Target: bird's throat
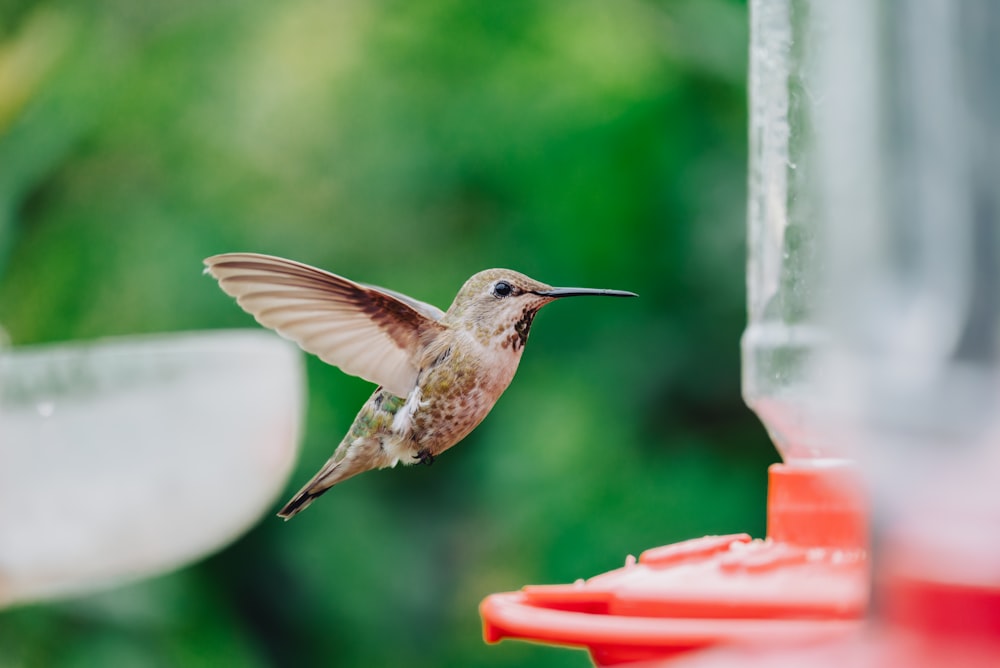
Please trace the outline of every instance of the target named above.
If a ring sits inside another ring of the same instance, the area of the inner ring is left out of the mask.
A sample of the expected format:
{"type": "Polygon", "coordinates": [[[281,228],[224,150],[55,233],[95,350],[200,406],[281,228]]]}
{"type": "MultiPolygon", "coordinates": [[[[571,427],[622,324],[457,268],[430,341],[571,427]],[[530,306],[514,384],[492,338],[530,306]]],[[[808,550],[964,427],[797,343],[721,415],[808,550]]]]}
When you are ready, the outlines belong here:
{"type": "Polygon", "coordinates": [[[511,348],[515,353],[526,344],[530,328],[537,311],[526,309],[522,312],[522,316],[514,325],[514,333],[510,336],[511,348]]]}

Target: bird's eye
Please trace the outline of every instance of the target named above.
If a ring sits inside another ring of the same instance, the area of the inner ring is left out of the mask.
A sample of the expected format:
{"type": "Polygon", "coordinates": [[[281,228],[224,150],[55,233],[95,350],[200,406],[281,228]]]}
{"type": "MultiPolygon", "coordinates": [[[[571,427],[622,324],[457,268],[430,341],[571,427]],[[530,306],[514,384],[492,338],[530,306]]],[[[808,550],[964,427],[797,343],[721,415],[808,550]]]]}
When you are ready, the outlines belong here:
{"type": "Polygon", "coordinates": [[[499,298],[503,298],[508,296],[512,293],[513,289],[511,285],[508,282],[500,280],[494,285],[493,294],[499,298]]]}

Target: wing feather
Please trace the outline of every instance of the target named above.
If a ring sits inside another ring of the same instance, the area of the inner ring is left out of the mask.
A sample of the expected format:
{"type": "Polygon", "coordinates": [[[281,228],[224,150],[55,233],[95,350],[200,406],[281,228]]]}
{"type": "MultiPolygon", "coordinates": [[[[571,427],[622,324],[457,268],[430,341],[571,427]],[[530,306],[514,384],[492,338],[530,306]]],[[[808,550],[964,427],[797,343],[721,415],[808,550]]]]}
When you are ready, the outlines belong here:
{"type": "Polygon", "coordinates": [[[395,292],[354,282],[329,272],[283,258],[251,253],[229,253],[206,258],[206,271],[218,280],[221,288],[261,324],[296,342],[300,347],[348,373],[381,385],[397,396],[406,397],[417,383],[419,353],[429,336],[445,327],[438,322],[444,313],[435,307],[395,292]]]}

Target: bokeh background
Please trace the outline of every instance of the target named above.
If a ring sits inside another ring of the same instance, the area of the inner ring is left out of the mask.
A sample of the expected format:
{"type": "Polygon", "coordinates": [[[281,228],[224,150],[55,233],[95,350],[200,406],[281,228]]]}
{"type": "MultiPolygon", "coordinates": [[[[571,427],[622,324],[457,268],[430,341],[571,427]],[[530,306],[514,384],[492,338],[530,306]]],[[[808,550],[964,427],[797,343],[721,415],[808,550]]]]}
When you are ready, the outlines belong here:
{"type": "MultiPolygon", "coordinates": [[[[477,607],[483,596],[533,583],[567,582],[609,570],[648,547],[711,533],[764,532],[766,466],[778,457],[740,398],[738,340],[744,325],[744,259],[747,17],[745,3],[727,0],[286,1],[137,1],[31,2],[4,0],[0,2],[0,321],[13,345],[134,333],[256,326],[200,271],[203,256],[246,249],[287,256],[446,307],[466,277],[486,267],[507,266],[552,284],[621,288],[641,293],[639,300],[573,300],[548,307],[538,317],[517,378],[483,425],[434,465],[367,474],[338,487],[290,524],[268,516],[242,540],[199,564],[163,577],[77,600],[0,611],[0,666],[587,666],[585,653],[519,643],[483,644],[477,607]]],[[[311,475],[340,439],[372,387],[310,358],[305,440],[289,494],[311,475]]]]}

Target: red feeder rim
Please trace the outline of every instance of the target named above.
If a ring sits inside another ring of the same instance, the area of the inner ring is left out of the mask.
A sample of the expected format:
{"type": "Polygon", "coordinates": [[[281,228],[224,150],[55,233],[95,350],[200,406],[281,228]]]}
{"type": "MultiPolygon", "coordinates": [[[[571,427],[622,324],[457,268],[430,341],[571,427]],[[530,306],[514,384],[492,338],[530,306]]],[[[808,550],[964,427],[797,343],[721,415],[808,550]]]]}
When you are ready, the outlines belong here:
{"type": "Polygon", "coordinates": [[[840,637],[858,628],[868,603],[867,515],[858,472],[847,462],[829,467],[775,464],[769,469],[768,539],[754,540],[747,534],[709,536],[646,550],[637,561],[631,556],[624,567],[571,585],[525,586],[521,591],[490,595],[480,606],[487,643],[509,638],[587,648],[599,666],[669,657],[688,650],[736,642],[810,642],[840,637]]]}

